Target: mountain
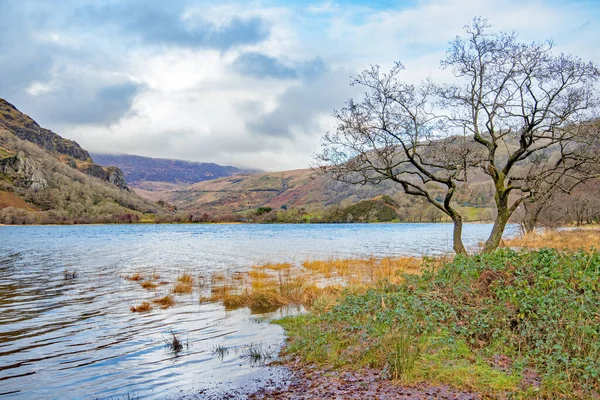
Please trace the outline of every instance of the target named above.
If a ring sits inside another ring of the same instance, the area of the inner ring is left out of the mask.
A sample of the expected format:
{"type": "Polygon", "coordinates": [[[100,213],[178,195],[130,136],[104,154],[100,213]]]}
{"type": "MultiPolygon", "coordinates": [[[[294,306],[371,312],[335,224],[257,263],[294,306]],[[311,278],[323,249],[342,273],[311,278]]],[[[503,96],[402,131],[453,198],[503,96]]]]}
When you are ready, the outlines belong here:
{"type": "Polygon", "coordinates": [[[40,126],[32,119],[18,110],[11,104],[0,98],[0,223],[9,224],[44,223],[134,222],[150,217],[147,215],[165,212],[161,206],[130,191],[127,187],[121,171],[115,167],[104,167],[94,163],[89,154],[76,143],[40,126]]]}
{"type": "Polygon", "coordinates": [[[93,159],[97,162],[103,165],[114,165],[122,170],[127,181],[134,186],[142,182],[150,181],[153,182],[164,182],[178,184],[190,184],[229,176],[237,174],[245,174],[253,171],[245,170],[230,166],[223,166],[212,163],[204,163],[170,159],[154,158],[132,155],[122,155],[92,154],[93,159]]]}

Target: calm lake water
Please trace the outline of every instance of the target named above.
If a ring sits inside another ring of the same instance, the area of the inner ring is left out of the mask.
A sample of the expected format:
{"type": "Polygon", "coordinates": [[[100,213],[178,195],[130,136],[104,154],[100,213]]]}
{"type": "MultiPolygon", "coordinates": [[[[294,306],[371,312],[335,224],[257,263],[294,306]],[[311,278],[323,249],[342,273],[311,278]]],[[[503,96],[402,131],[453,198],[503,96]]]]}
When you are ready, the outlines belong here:
{"type": "MultiPolygon", "coordinates": [[[[273,313],[253,315],[247,308],[228,312],[218,303],[199,304],[197,293],[177,297],[177,305],[167,310],[156,309],[146,314],[131,313],[130,307],[169,291],[170,286],[163,286],[154,291],[143,290],[138,283],[123,279],[123,274],[154,273],[171,282],[183,271],[205,276],[215,272],[227,274],[247,270],[253,265],[271,262],[301,262],[308,259],[316,259],[437,254],[451,251],[452,226],[448,224],[245,225],[137,225],[0,227],[0,397],[36,399],[105,398],[134,395],[144,398],[202,398],[204,393],[236,392],[241,396],[257,387],[285,377],[285,371],[252,364],[247,355],[250,346],[275,355],[285,339],[282,329],[269,320],[300,310],[283,309],[273,313]],[[165,344],[172,332],[178,334],[186,346],[175,355],[165,344]],[[64,280],[64,269],[78,271],[74,280],[64,280]],[[220,346],[230,350],[225,354],[214,352],[220,346]]],[[[490,233],[491,224],[471,224],[464,227],[464,244],[471,250],[490,233]]]]}

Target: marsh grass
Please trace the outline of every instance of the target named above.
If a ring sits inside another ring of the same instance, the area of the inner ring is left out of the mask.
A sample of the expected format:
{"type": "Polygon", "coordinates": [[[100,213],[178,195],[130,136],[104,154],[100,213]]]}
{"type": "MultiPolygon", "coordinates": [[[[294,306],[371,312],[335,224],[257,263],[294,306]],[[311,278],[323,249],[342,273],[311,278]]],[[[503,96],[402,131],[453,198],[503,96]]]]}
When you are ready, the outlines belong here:
{"type": "Polygon", "coordinates": [[[170,295],[166,295],[160,298],[156,299],[155,298],[152,302],[160,306],[161,309],[166,309],[173,306],[176,303],[174,297],[170,295]]]}
{"type": "Polygon", "coordinates": [[[421,356],[424,344],[422,339],[414,329],[412,324],[404,324],[403,326],[395,327],[382,338],[382,348],[384,352],[387,364],[386,368],[390,378],[395,380],[406,379],[414,370],[416,363],[421,356]]]}
{"type": "Polygon", "coordinates": [[[158,286],[156,283],[146,280],[148,281],[144,281],[141,283],[141,287],[148,290],[154,289],[158,286]]]}
{"type": "Polygon", "coordinates": [[[252,366],[260,366],[264,365],[274,357],[274,352],[266,347],[262,344],[251,344],[245,348],[242,353],[241,358],[249,360],[252,366]]]}
{"type": "Polygon", "coordinates": [[[174,294],[189,294],[193,292],[193,287],[194,281],[193,276],[189,273],[185,272],[178,276],[176,281],[173,287],[172,292],[174,294]]]}
{"type": "Polygon", "coordinates": [[[129,276],[127,275],[123,276],[124,279],[132,281],[141,281],[145,279],[145,276],[139,273],[135,273],[135,274],[129,276]]]}
{"type": "Polygon", "coordinates": [[[322,310],[331,307],[342,291],[351,287],[354,291],[383,280],[394,282],[401,282],[405,273],[418,273],[422,261],[415,258],[391,258],[379,259],[371,258],[364,260],[342,260],[308,261],[297,267],[287,263],[253,266],[249,272],[233,274],[229,279],[212,279],[210,296],[202,297],[199,301],[220,301],[229,309],[248,307],[254,311],[270,311],[286,305],[302,305],[311,307],[317,301],[317,308],[322,310]]]}
{"type": "Polygon", "coordinates": [[[140,304],[141,305],[135,306],[131,306],[130,309],[133,312],[144,313],[148,312],[152,310],[152,307],[150,303],[145,301],[140,304]]]}
{"type": "Polygon", "coordinates": [[[540,232],[534,232],[510,239],[503,240],[506,247],[511,247],[531,249],[552,248],[563,250],[577,250],[581,249],[588,250],[592,248],[600,249],[600,229],[569,229],[567,230],[547,230],[540,232]]]}
{"type": "Polygon", "coordinates": [[[184,346],[189,348],[189,342],[185,342],[185,343],[173,332],[171,332],[171,337],[167,338],[163,338],[164,343],[165,341],[165,345],[169,350],[169,351],[176,354],[183,350],[184,346]]]}
{"type": "Polygon", "coordinates": [[[229,349],[226,347],[222,345],[218,345],[213,348],[212,353],[218,357],[220,361],[223,361],[224,357],[229,353],[229,349]]]}

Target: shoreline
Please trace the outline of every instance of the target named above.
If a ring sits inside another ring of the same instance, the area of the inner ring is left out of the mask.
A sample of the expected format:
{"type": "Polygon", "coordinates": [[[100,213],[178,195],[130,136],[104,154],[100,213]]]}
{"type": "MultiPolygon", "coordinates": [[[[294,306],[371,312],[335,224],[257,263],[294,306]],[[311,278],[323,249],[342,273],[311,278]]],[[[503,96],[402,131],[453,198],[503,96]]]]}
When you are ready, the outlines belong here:
{"type": "MultiPolygon", "coordinates": [[[[15,227],[33,226],[37,227],[50,226],[108,226],[125,225],[130,226],[143,225],[141,226],[150,225],[381,225],[410,224],[452,224],[452,222],[442,221],[425,221],[421,222],[407,221],[401,222],[317,222],[297,222],[299,223],[289,222],[275,223],[247,222],[163,222],[158,223],[154,222],[122,223],[99,223],[45,224],[0,224],[0,226],[15,227]]],[[[469,221],[462,224],[493,224],[493,221],[469,221]]]]}
{"type": "Polygon", "coordinates": [[[359,400],[395,399],[402,400],[434,399],[453,400],[483,400],[482,394],[467,390],[458,390],[446,385],[438,385],[423,383],[412,385],[406,385],[383,377],[381,371],[373,369],[361,369],[360,371],[338,370],[331,367],[325,368],[313,365],[306,365],[297,358],[273,363],[273,366],[282,366],[290,372],[290,379],[279,384],[275,383],[261,388],[247,397],[252,400],[279,399],[306,399],[325,398],[359,400]]]}

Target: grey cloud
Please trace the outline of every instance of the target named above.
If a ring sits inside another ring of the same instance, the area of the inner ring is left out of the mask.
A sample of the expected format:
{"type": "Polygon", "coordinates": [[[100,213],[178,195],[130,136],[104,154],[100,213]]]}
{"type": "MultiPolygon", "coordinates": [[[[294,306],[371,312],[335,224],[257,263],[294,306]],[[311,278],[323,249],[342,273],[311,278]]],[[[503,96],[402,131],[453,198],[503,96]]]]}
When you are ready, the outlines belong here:
{"type": "Polygon", "coordinates": [[[268,56],[264,54],[255,52],[247,52],[240,55],[231,65],[232,70],[243,75],[258,78],[295,79],[293,78],[308,79],[312,79],[316,78],[326,70],[326,67],[322,60],[318,58],[307,62],[296,63],[292,65],[287,65],[283,63],[276,58],[268,56]]]}
{"type": "Polygon", "coordinates": [[[269,77],[270,78],[281,78],[285,79],[297,77],[298,73],[296,69],[287,66],[279,62],[276,58],[270,57],[260,53],[253,53],[243,53],[236,59],[232,65],[232,69],[236,72],[248,76],[259,78],[269,77]]]}
{"type": "Polygon", "coordinates": [[[124,35],[123,39],[130,37],[139,39],[149,45],[168,45],[189,48],[213,48],[224,50],[240,45],[256,43],[266,39],[269,33],[269,26],[264,20],[258,17],[243,18],[235,17],[221,26],[201,18],[191,17],[183,21],[182,17],[188,2],[182,1],[159,2],[137,1],[123,2],[110,3],[100,7],[93,5],[80,8],[76,14],[75,21],[83,21],[87,24],[100,27],[109,26],[124,35]]]}
{"type": "Polygon", "coordinates": [[[278,106],[272,111],[252,120],[247,124],[247,128],[254,133],[267,136],[293,138],[296,132],[307,135],[325,132],[314,132],[318,127],[317,121],[319,117],[331,115],[334,108],[338,107],[357,90],[349,85],[349,72],[345,70],[332,71],[328,70],[301,82],[299,86],[294,86],[285,91],[278,99],[278,106]]]}

